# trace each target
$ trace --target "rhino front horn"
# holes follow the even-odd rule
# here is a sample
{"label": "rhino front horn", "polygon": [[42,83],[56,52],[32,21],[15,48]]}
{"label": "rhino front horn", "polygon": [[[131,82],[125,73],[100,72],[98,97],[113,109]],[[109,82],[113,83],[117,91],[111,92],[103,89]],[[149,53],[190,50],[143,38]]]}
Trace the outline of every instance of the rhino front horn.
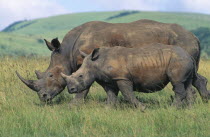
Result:
{"label": "rhino front horn", "polygon": [[39,87],[37,85],[35,80],[26,80],[21,76],[20,75],[16,70],[16,73],[20,80],[31,89],[37,92],[39,91]]}
{"label": "rhino front horn", "polygon": [[68,76],[61,72],[61,75],[65,81],[67,80]]}
{"label": "rhino front horn", "polygon": [[85,57],[89,55],[84,52],[80,50],[79,51],[80,53],[83,58],[85,58]]}

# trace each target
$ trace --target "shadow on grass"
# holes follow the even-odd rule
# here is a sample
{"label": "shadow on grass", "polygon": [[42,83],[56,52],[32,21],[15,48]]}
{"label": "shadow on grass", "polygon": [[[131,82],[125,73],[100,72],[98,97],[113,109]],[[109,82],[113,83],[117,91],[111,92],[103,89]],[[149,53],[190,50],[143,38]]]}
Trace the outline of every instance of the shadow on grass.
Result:
{"label": "shadow on grass", "polygon": [[[137,99],[141,102],[147,106],[147,108],[152,109],[164,108],[168,108],[171,105],[172,101],[170,97],[167,99],[164,97],[154,98],[156,97],[138,97],[137,95]],[[110,105],[105,101],[107,101],[107,97],[105,96],[100,95],[96,96],[88,96],[86,100],[85,99],[85,103],[92,102],[92,101],[99,104],[104,105]],[[121,109],[134,108],[135,110],[135,107],[131,105],[128,101],[124,99],[124,97],[120,95],[117,99],[117,103],[114,108]]]}
{"label": "shadow on grass", "polygon": [[[141,102],[147,106],[147,109],[154,109],[163,108],[167,108],[171,105],[172,101],[169,96],[165,97],[167,96],[150,96],[145,95],[147,96],[140,96],[142,97],[137,96],[137,99]],[[48,102],[40,103],[33,103],[36,105],[40,107],[43,107],[47,105],[50,106],[61,105],[70,103],[70,102],[73,98],[73,96],[67,93],[62,93],[56,97],[52,101]],[[75,103],[75,106],[84,105],[88,105],[90,102],[94,102],[94,104],[97,104],[101,106],[108,106],[107,102],[107,96],[104,94],[95,94],[93,95],[88,95],[83,104],[79,104]],[[126,101],[122,95],[119,95],[117,98],[118,101],[115,108],[119,109],[134,108],[128,101]]]}

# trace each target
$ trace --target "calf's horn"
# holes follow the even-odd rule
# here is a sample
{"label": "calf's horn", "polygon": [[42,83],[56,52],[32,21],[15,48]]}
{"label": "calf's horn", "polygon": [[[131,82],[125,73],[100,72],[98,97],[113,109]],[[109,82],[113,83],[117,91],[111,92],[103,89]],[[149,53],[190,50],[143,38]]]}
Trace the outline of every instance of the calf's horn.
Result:
{"label": "calf's horn", "polygon": [[68,76],[61,72],[61,76],[63,77],[65,81],[68,79]]}
{"label": "calf's horn", "polygon": [[84,51],[79,50],[79,51],[83,58],[84,58],[89,55],[83,52]]}

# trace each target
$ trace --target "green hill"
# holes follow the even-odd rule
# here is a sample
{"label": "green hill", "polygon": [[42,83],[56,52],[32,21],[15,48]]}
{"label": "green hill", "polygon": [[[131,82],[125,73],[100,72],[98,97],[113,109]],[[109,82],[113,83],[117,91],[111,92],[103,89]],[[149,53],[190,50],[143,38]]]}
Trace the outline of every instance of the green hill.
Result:
{"label": "green hill", "polygon": [[[179,13],[157,12],[153,12],[131,11],[116,11],[114,12],[99,12],[79,13],[63,15],[44,18],[28,21],[19,21],[12,24],[3,30],[4,32],[0,33],[0,44],[1,50],[0,54],[3,55],[7,54],[8,55],[49,55],[48,52],[41,39],[46,38],[50,40],[55,37],[58,37],[61,41],[67,32],[73,28],[82,24],[89,21],[104,21],[114,23],[132,22],[141,19],[150,19],[162,22],[169,23],[176,23],[181,25],[185,28],[191,31],[202,27],[206,28],[210,28],[210,15],[199,14],[187,13]],[[20,53],[22,54],[15,54]]]}
{"label": "green hill", "polygon": [[33,36],[19,34],[15,34],[11,33],[0,32],[0,56],[31,56],[42,55],[40,56],[50,55],[50,53],[47,48],[46,48],[44,43],[43,40],[37,37]]}

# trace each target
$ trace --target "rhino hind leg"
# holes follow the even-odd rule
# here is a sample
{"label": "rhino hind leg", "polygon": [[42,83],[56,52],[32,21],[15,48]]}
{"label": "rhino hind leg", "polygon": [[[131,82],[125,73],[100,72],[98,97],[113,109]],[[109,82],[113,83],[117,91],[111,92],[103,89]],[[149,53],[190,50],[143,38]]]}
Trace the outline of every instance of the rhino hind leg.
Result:
{"label": "rhino hind leg", "polygon": [[189,105],[195,104],[194,103],[197,97],[195,89],[191,86],[193,85],[190,85],[186,90],[187,94],[186,99],[186,103]]}
{"label": "rhino hind leg", "polygon": [[[194,88],[191,87],[193,86],[189,86],[186,90],[187,94],[186,96],[185,103],[190,106],[195,103],[195,101],[197,97],[196,92]],[[171,97],[172,103],[174,101],[174,97],[172,95]]]}
{"label": "rhino hind leg", "polygon": [[175,93],[175,97],[173,101],[172,106],[174,106],[178,108],[180,108],[183,104],[183,103],[187,96],[187,93],[185,88],[185,84],[181,82],[175,84],[171,84],[173,85],[173,90]]}
{"label": "rhino hind leg", "polygon": [[210,91],[207,90],[207,84],[208,80],[204,77],[200,75],[198,73],[196,74],[195,75],[193,79],[193,85],[198,91],[203,101],[204,102],[208,102],[208,99],[210,99]]}
{"label": "rhino hind leg", "polygon": [[[176,106],[178,108],[182,107],[185,104],[191,104],[191,101],[195,101],[193,99],[194,93],[192,92],[194,92],[192,88],[193,75],[194,74],[188,71],[184,71],[186,72],[181,74],[183,75],[177,75],[178,71],[174,71],[177,73],[170,73],[170,80],[173,87],[173,91],[175,92],[175,99],[173,101],[172,106]],[[171,72],[173,72],[172,70]]]}
{"label": "rhino hind leg", "polygon": [[141,111],[144,111],[146,107],[139,101],[137,99],[134,94],[133,90],[133,86],[132,82],[131,82],[127,80],[121,80],[117,81],[117,83],[118,87],[125,99],[126,100],[134,106],[141,109]]}

